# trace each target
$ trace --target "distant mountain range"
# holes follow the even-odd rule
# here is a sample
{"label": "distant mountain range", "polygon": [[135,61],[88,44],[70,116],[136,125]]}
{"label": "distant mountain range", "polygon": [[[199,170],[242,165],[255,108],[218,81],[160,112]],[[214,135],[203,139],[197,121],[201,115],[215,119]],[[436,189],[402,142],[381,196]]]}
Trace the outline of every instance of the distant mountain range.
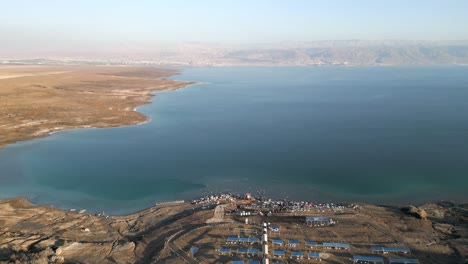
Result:
{"label": "distant mountain range", "polygon": [[351,66],[396,65],[468,65],[468,41],[417,41],[395,40],[324,40],[326,41],[270,43],[243,45],[233,45],[193,43],[160,48],[121,48],[117,50],[94,51],[90,52],[83,51],[62,55],[51,55],[36,56],[32,59],[24,58],[4,59],[3,64],[20,63],[37,64],[41,63],[60,64],[90,63],[95,64],[131,64],[189,66],[296,66],[319,65],[347,65]]}

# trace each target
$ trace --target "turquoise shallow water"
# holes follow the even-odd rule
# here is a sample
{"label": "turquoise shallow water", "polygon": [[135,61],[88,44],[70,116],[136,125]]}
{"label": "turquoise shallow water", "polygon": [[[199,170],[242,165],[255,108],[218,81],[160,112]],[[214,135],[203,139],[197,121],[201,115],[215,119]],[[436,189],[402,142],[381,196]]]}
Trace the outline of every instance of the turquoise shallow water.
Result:
{"label": "turquoise shallow water", "polygon": [[153,118],[151,122],[142,125],[108,129],[86,129],[61,132],[46,138],[16,144],[0,150],[0,198],[25,195],[36,203],[49,203],[65,208],[86,208],[92,211],[104,211],[112,213],[126,213],[136,211],[157,202],[191,197],[213,191],[230,191],[243,192],[264,189],[268,195],[304,199],[390,203],[413,203],[443,199],[467,201],[468,195],[468,67],[435,67],[413,68],[398,67],[380,68],[343,68],[337,67],[279,68],[196,68],[186,69],[174,79],[204,82],[173,92],[158,93],[151,104],[137,109]]}

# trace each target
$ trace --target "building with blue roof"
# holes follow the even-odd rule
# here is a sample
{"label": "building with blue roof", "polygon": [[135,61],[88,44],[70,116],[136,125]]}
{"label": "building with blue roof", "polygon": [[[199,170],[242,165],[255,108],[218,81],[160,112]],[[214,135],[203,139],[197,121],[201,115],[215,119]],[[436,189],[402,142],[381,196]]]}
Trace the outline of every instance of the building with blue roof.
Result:
{"label": "building with blue roof", "polygon": [[299,245],[300,244],[299,240],[290,239],[289,241],[288,239],[288,246],[293,247],[295,247]]}
{"label": "building with blue roof", "polygon": [[306,221],[329,221],[330,219],[331,218],[325,217],[306,217]]}
{"label": "building with blue roof", "polygon": [[231,248],[230,248],[223,247],[218,250],[221,254],[227,254],[231,253]]}
{"label": "building with blue roof", "polygon": [[396,263],[394,264],[412,264],[414,263],[419,264],[419,260],[418,259],[410,258],[388,258],[390,264]]}
{"label": "building with blue roof", "polygon": [[281,239],[273,239],[272,241],[273,245],[283,245],[283,240]]}
{"label": "building with blue roof", "polygon": [[382,257],[372,256],[354,256],[353,259],[353,263],[384,263],[384,259]]}
{"label": "building with blue roof", "polygon": [[231,244],[239,242],[242,243],[251,243],[251,244],[255,243],[259,243],[260,241],[260,239],[256,237],[243,237],[229,236],[227,239],[227,243]]}
{"label": "building with blue roof", "polygon": [[308,256],[309,260],[311,258],[317,259],[320,259],[320,254],[317,252],[308,252]]}
{"label": "building with blue roof", "polygon": [[280,250],[277,249],[273,250],[273,254],[274,256],[278,256],[280,257],[285,255],[285,251],[284,250]]}
{"label": "building with blue roof", "polygon": [[251,248],[238,248],[237,251],[238,254],[259,254],[259,249]]}
{"label": "building with blue roof", "polygon": [[227,238],[227,242],[238,242],[238,237],[234,236],[230,236]]}
{"label": "building with blue roof", "polygon": [[339,249],[345,249],[349,250],[350,249],[350,245],[346,243],[338,243],[328,242],[324,242],[323,245],[324,248]]}
{"label": "building with blue roof", "polygon": [[249,238],[245,237],[241,237],[237,240],[239,240],[239,242],[244,243],[248,243],[249,242]]}
{"label": "building with blue roof", "polygon": [[260,261],[258,260],[250,260],[249,259],[248,264],[260,264]]}
{"label": "building with blue roof", "polygon": [[303,256],[303,252],[301,251],[291,251],[291,257],[302,258]]}
{"label": "building with blue roof", "polygon": [[248,249],[246,248],[238,248],[237,251],[238,254],[247,254],[248,253]]}
{"label": "building with blue roof", "polygon": [[317,242],[313,241],[306,241],[306,246],[311,247],[316,247],[317,246]]}
{"label": "building with blue roof", "polygon": [[233,260],[232,259],[231,264],[244,264],[244,261],[242,260]]}
{"label": "building with blue roof", "polygon": [[251,248],[249,248],[247,253],[250,254],[258,254],[259,253],[259,249]]}
{"label": "building with blue roof", "polygon": [[403,254],[411,253],[410,249],[406,247],[389,247],[373,246],[372,248],[371,246],[372,252],[385,253],[405,253]]}

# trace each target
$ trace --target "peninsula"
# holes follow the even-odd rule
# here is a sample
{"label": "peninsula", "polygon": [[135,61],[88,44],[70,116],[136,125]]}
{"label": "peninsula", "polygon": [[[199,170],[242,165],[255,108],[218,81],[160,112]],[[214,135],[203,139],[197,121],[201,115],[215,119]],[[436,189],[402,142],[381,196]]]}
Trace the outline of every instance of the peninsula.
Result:
{"label": "peninsula", "polygon": [[179,73],[175,69],[161,69],[152,67],[106,66],[83,65],[77,66],[40,66],[10,65],[0,67],[0,148],[16,142],[46,136],[54,132],[70,129],[96,127],[114,127],[137,124],[147,121],[147,117],[135,110],[137,106],[147,104],[155,91],[174,90],[192,84],[191,82],[180,82],[166,78]]}

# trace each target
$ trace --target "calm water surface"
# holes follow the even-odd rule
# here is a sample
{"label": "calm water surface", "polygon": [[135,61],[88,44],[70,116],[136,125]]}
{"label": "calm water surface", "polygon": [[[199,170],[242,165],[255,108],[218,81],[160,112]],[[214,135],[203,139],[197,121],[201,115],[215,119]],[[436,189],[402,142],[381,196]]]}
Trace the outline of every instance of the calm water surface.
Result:
{"label": "calm water surface", "polygon": [[157,202],[191,197],[213,191],[227,191],[244,192],[264,189],[268,195],[312,200],[359,201],[386,203],[413,203],[443,199],[453,199],[467,202],[468,193],[468,67],[419,68],[390,67],[386,68],[368,68],[308,67],[302,68],[204,68],[186,69],[174,79],[204,82],[178,91],[158,93],[152,104],[140,107],[140,111],[152,118],[151,122],[143,125],[108,129],[85,129],[61,132],[46,138],[16,144],[0,150],[0,198],[23,195],[38,203],[50,203],[63,208],[85,208],[92,211],[104,211],[112,213],[126,213],[136,211]]}

